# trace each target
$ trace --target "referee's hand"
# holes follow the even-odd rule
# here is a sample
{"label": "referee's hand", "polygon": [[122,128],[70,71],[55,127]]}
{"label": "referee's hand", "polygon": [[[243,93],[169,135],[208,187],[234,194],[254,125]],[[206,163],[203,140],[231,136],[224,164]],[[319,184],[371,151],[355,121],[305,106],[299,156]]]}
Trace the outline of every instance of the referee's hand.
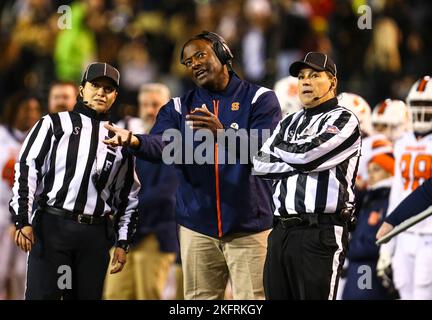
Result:
{"label": "referee's hand", "polygon": [[103,141],[106,145],[110,145],[112,147],[116,147],[120,146],[127,147],[129,146],[133,148],[138,148],[140,143],[139,139],[134,135],[133,135],[131,131],[118,127],[113,127],[115,126],[109,124],[105,124],[104,127],[115,134],[112,138],[104,140]]}
{"label": "referee's hand", "polygon": [[126,263],[127,255],[126,251],[122,248],[116,247],[114,251],[112,261],[110,265],[114,267],[110,270],[110,274],[113,274],[122,271],[123,268]]}
{"label": "referee's hand", "polygon": [[33,230],[31,226],[26,226],[22,228],[15,231],[15,242],[17,246],[21,248],[24,252],[28,252],[31,251],[32,247],[33,246],[35,241],[34,240]]}

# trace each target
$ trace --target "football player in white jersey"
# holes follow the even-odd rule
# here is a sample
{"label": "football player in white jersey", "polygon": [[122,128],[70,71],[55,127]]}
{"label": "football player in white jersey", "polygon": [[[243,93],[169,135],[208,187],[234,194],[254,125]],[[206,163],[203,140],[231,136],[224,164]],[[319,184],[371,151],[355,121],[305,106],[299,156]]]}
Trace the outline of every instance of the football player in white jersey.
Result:
{"label": "football player in white jersey", "polygon": [[375,132],[384,134],[390,141],[394,142],[401,137],[404,133],[408,131],[412,131],[412,127],[408,108],[403,100],[385,99],[385,100],[377,104],[372,113],[372,122],[373,128]]}
{"label": "football player in white jersey", "polygon": [[26,254],[17,248],[14,243],[13,235],[15,232],[15,228],[11,221],[11,217],[9,211],[9,202],[12,196],[12,188],[14,180],[14,166],[17,159],[23,142],[28,130],[41,118],[41,107],[39,102],[33,97],[22,94],[16,94],[10,98],[3,111],[2,124],[0,127],[0,143],[2,150],[0,153],[0,169],[1,173],[0,182],[0,250],[1,254],[0,265],[0,300],[7,299],[24,299],[24,294],[26,263]]}
{"label": "football player in white jersey", "polygon": [[375,133],[372,126],[371,109],[368,103],[358,94],[344,92],[338,95],[339,106],[340,105],[354,112],[358,119],[359,119],[362,136],[362,146],[356,183],[357,188],[361,191],[366,189],[366,182],[368,179],[367,167],[369,161],[374,155],[382,153],[392,153],[392,143],[382,134]]}
{"label": "football player in white jersey", "polygon": [[[406,132],[396,142],[394,147],[395,163],[395,175],[391,191],[388,214],[392,212],[402,200],[426,180],[432,176],[432,82],[429,77],[422,77],[412,87],[407,98],[407,104],[412,118],[413,132]],[[382,274],[384,269],[391,263],[393,271],[393,277],[395,285],[402,299],[432,299],[432,217],[429,217],[396,237],[387,244],[382,246],[378,267],[378,272]]]}
{"label": "football player in white jersey", "polygon": [[299,111],[302,107],[298,94],[298,78],[292,76],[288,76],[279,80],[275,83],[274,90],[280,104],[282,112],[282,116],[284,117],[289,114]]}
{"label": "football player in white jersey", "polygon": [[[361,157],[360,157],[356,181],[356,188],[355,192],[356,198],[357,210],[360,210],[359,206],[362,202],[363,197],[367,188],[368,174],[368,163],[375,155],[393,152],[391,143],[384,135],[375,133],[372,126],[370,105],[359,95],[347,92],[343,92],[338,95],[338,104],[354,112],[359,120],[362,139]],[[340,300],[341,298],[345,281],[342,279],[339,284],[341,290],[338,290],[338,295],[337,299]],[[348,258],[345,262],[344,266],[345,270],[348,266]]]}

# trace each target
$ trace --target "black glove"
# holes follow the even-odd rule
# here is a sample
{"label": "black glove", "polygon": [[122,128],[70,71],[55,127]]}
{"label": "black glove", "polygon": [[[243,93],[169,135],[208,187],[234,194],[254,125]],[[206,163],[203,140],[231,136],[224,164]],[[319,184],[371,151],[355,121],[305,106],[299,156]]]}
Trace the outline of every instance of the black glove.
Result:
{"label": "black glove", "polygon": [[392,267],[393,266],[389,265],[383,269],[382,272],[378,272],[377,276],[380,281],[382,285],[388,292],[391,295],[392,299],[400,299],[400,297],[398,291],[395,286],[393,280],[393,274]]}
{"label": "black glove", "polygon": [[353,232],[355,230],[357,222],[357,218],[355,212],[356,211],[354,207],[350,208],[346,208],[342,209],[341,214],[343,218],[345,221],[347,228],[349,232]]}

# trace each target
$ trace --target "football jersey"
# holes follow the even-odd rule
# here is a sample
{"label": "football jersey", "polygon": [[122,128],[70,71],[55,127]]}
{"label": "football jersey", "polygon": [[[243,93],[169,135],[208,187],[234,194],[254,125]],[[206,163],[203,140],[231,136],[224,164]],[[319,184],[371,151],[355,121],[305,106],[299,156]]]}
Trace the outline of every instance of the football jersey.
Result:
{"label": "football jersey", "polygon": [[18,158],[21,146],[26,134],[16,130],[10,129],[4,126],[0,126],[0,143],[1,147],[0,158],[0,169],[1,173],[0,186],[0,225],[3,226],[11,223],[11,219],[9,211],[9,202],[12,197],[12,190],[14,179],[14,166]]}
{"label": "football jersey", "polygon": [[391,153],[393,150],[392,144],[387,137],[382,134],[373,134],[362,139],[361,158],[360,156],[358,171],[357,175],[357,179],[367,182],[368,178],[368,163],[371,159],[374,156],[381,153]]}
{"label": "football jersey", "polygon": [[[406,132],[401,138],[397,140],[394,147],[395,163],[395,174],[390,195],[388,215],[397,207],[399,203],[426,180],[432,176],[432,134],[429,134],[419,139],[418,140],[412,132]],[[432,217],[430,217],[409,228],[409,232],[428,233],[432,233]]]}

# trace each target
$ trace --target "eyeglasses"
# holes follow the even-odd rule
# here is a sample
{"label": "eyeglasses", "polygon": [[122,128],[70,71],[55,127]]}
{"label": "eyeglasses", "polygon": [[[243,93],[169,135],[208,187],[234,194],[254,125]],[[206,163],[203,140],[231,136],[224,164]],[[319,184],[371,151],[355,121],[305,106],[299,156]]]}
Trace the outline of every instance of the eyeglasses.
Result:
{"label": "eyeglasses", "polygon": [[111,86],[104,86],[99,83],[95,82],[90,82],[91,88],[96,91],[100,89],[101,88],[103,88],[104,93],[108,94],[113,92],[117,89],[115,87]]}

